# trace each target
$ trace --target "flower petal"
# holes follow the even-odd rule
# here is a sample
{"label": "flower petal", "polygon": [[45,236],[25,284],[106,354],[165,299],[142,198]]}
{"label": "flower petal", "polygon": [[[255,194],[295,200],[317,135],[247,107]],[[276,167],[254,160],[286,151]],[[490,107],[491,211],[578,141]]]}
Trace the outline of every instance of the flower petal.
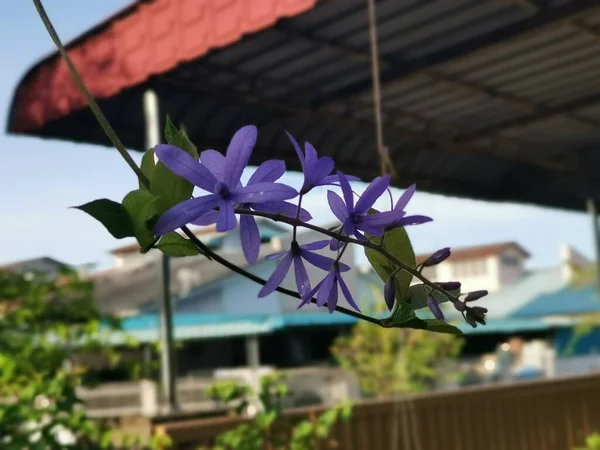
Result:
{"label": "flower petal", "polygon": [[294,264],[296,284],[298,292],[303,300],[307,297],[311,290],[310,281],[303,261],[300,256],[294,256],[293,260]]}
{"label": "flower petal", "polygon": [[155,149],[156,154],[161,162],[172,172],[176,175],[205,190],[212,192],[214,186],[217,182],[216,178],[210,170],[199,163],[196,159],[180,148],[166,144],[159,144]]}
{"label": "flower petal", "polygon": [[312,170],[313,166],[319,161],[318,155],[316,150],[312,144],[308,142],[305,142],[304,151],[305,149],[305,163],[306,167],[308,170]]}
{"label": "flower petal", "polygon": [[216,229],[218,232],[222,232],[230,230],[235,229],[237,222],[234,209],[230,202],[225,200],[220,200],[219,205],[219,214],[217,222]]}
{"label": "flower petal", "polygon": [[328,309],[330,314],[334,312],[336,307],[338,303],[338,289],[337,276],[334,280],[333,286],[332,286],[327,303]]}
{"label": "flower petal", "polygon": [[230,200],[234,202],[245,203],[256,203],[278,201],[290,199],[295,197],[298,195],[296,190],[291,187],[281,183],[262,182],[237,188],[231,191]]}
{"label": "flower petal", "polygon": [[417,225],[433,221],[433,219],[429,217],[420,215],[415,215],[411,216],[407,216],[393,223],[395,227],[401,227],[411,225]]}
{"label": "flower petal", "polygon": [[[339,178],[337,174],[333,174],[323,178],[318,185],[320,186],[329,185],[339,185]],[[346,175],[346,179],[349,181],[360,181],[362,180],[358,177],[349,175]]]}
{"label": "flower petal", "polygon": [[416,190],[416,184],[413,184],[406,189],[398,200],[394,208],[394,209],[399,211],[403,211],[414,194]]}
{"label": "flower petal", "polygon": [[284,258],[283,258],[278,266],[269,278],[266,283],[259,292],[258,297],[263,297],[273,292],[283,281],[289,270],[293,257],[290,251]]}
{"label": "flower petal", "polygon": [[403,218],[404,212],[400,211],[392,210],[394,211],[388,211],[372,214],[361,216],[358,221],[360,225],[375,226],[383,226],[390,225],[398,221]]}
{"label": "flower petal", "polygon": [[342,172],[338,171],[337,173],[338,175],[340,186],[342,190],[347,209],[349,211],[354,211],[354,199],[352,190],[347,177]]}
{"label": "flower petal", "polygon": [[330,271],[323,280],[322,284],[317,293],[317,300],[316,304],[321,307],[328,303],[334,284],[335,278],[335,273],[332,271]]}
{"label": "flower petal", "polygon": [[279,252],[268,255],[265,258],[269,260],[272,260],[277,259],[286,254],[290,252],[288,251],[281,251],[283,252]]}
{"label": "flower petal", "polygon": [[339,196],[339,195],[332,191],[327,191],[327,197],[329,205],[331,210],[338,219],[343,223],[349,215],[349,211],[346,205],[343,200]]}
{"label": "flower petal", "polygon": [[231,140],[226,153],[223,177],[223,181],[230,187],[235,186],[239,183],[241,176],[249,161],[253,149],[257,139],[257,128],[252,125],[248,125],[241,128],[235,133]]}
{"label": "flower petal", "polygon": [[241,215],[240,218],[240,235],[243,252],[247,261],[251,264],[256,263],[260,249],[261,240],[259,228],[253,216]]}
{"label": "flower petal", "polygon": [[315,294],[320,288],[324,280],[322,280],[317,283],[317,285],[308,293],[306,298],[302,300],[303,301],[299,304],[298,309],[307,304],[310,303]]}
{"label": "flower petal", "polygon": [[339,274],[337,278],[343,294],[346,299],[351,307],[355,309],[356,311],[360,312],[360,308],[359,307],[354,300],[345,282]]}
{"label": "flower petal", "polygon": [[260,182],[274,182],[280,178],[285,172],[286,167],[284,161],[278,160],[269,160],[264,162],[257,168],[248,181],[247,185],[254,184]]}
{"label": "flower petal", "polygon": [[342,248],[344,244],[344,242],[340,240],[336,239],[331,239],[330,244],[330,250],[332,251],[336,251]]}
{"label": "flower petal", "polygon": [[314,186],[320,182],[324,178],[330,174],[333,170],[335,165],[334,161],[329,157],[323,157],[318,159],[312,166],[308,166],[308,160],[307,163],[307,167],[309,167],[307,176],[310,180],[310,184]]}
{"label": "flower petal", "polygon": [[[282,215],[289,217],[296,217],[297,211],[297,205],[289,202],[281,201],[273,202],[266,202],[254,205],[252,205],[252,209],[259,211]],[[299,219],[304,222],[312,221],[312,216],[308,211],[303,208],[301,208]]]}
{"label": "flower petal", "polygon": [[215,150],[209,149],[201,152],[200,156],[200,160],[201,164],[208,168],[219,181],[223,181],[223,175],[225,163],[225,156],[221,153]]}
{"label": "flower petal", "polygon": [[330,240],[328,239],[326,240],[316,241],[311,243],[299,245],[302,250],[317,250],[325,248],[329,244]]}
{"label": "flower petal", "polygon": [[159,236],[175,230],[191,222],[209,210],[218,205],[218,198],[212,194],[187,200],[180,203],[174,206],[161,215],[154,227],[154,233]]}
{"label": "flower petal", "polygon": [[391,178],[389,174],[384,176],[375,178],[369,185],[359,198],[353,211],[358,214],[365,214],[373,205],[381,195],[385,192],[389,185]]}
{"label": "flower petal", "polygon": [[[331,258],[301,248],[301,256],[307,261],[314,266],[323,270],[329,271],[333,264],[334,260]],[[350,267],[344,263],[338,262],[339,266],[341,272],[345,272],[350,270]]]}
{"label": "flower petal", "polygon": [[297,141],[289,132],[285,131],[286,134],[290,140],[297,154],[300,161],[303,172],[305,171],[305,155]]}
{"label": "flower petal", "polygon": [[215,210],[211,210],[211,211],[205,213],[196,219],[192,220],[190,223],[194,225],[202,226],[206,226],[211,225],[217,222],[219,211]]}

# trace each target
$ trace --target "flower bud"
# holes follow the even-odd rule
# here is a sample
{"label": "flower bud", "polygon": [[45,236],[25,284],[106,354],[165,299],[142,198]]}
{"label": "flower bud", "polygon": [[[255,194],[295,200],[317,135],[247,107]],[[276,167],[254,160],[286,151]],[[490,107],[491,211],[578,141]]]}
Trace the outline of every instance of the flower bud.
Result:
{"label": "flower bud", "polygon": [[460,301],[457,301],[453,303],[453,304],[456,310],[460,312],[464,312],[467,308],[466,304]]}
{"label": "flower bud", "polygon": [[450,248],[446,247],[437,251],[428,258],[423,262],[423,266],[426,267],[436,265],[442,262],[449,257],[451,253]]}
{"label": "flower bud", "polygon": [[395,302],[396,288],[396,281],[394,276],[390,275],[384,286],[384,297],[388,310],[392,311]]}
{"label": "flower bud", "polygon": [[475,301],[489,294],[487,290],[477,290],[479,291],[475,291],[468,293],[465,299],[465,302],[470,302]]}
{"label": "flower bud", "polygon": [[433,314],[436,319],[443,320],[445,319],[444,315],[438,303],[432,295],[429,295],[427,299],[427,304],[429,308]]}
{"label": "flower bud", "polygon": [[487,324],[486,323],[486,318],[485,316],[488,311],[487,308],[481,307],[473,307],[469,309],[473,312],[472,313],[475,321],[483,325]]}
{"label": "flower bud", "polygon": [[477,322],[475,319],[475,318],[474,314],[471,308],[470,308],[466,310],[465,319],[465,320],[471,327],[476,328],[477,328]]}
{"label": "flower bud", "polygon": [[461,283],[456,281],[452,281],[448,282],[442,282],[436,283],[438,286],[447,291],[452,291],[457,290],[461,288]]}

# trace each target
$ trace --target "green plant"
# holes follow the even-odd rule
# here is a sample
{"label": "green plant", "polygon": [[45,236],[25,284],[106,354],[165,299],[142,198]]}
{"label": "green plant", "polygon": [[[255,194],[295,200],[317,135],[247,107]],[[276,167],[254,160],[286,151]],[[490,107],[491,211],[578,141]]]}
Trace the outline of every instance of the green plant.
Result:
{"label": "green plant", "polygon": [[[122,363],[117,352],[105,343],[106,334],[119,330],[119,323],[113,318],[101,315],[94,306],[92,284],[80,279],[75,273],[67,270],[56,280],[37,275],[26,276],[6,271],[0,273],[0,433],[3,439],[2,448],[7,450],[76,448],[81,449],[110,449],[114,447],[112,431],[100,422],[90,419],[77,395],[78,386],[91,386],[98,381],[94,372],[87,369],[80,357],[89,354],[103,358],[112,366]],[[135,437],[127,436],[122,443],[131,449],[154,444]]]}
{"label": "green plant", "polygon": [[[359,322],[348,335],[338,337],[332,347],[332,352],[341,367],[351,372],[357,377],[362,391],[368,395],[386,396],[391,394],[421,391],[428,389],[434,381],[453,374],[442,370],[439,363],[455,359],[459,354],[463,344],[462,339],[450,334],[428,333],[424,330],[386,328],[376,327],[364,322]],[[376,300],[374,310],[382,310],[385,306],[379,289],[373,289],[373,296]]]}
{"label": "green plant", "polygon": [[[319,415],[312,413],[305,419],[298,421],[294,421],[282,415],[282,400],[291,395],[282,373],[275,373],[262,377],[260,385],[260,390],[257,394],[259,405],[259,410],[253,419],[219,435],[212,450],[261,450],[265,449],[278,450],[312,450],[322,444],[335,447],[336,442],[330,438],[333,426],[341,420],[349,421],[351,414],[351,404],[345,403],[330,409]],[[209,387],[208,394],[214,399],[235,404],[234,415],[240,415],[251,402],[254,392],[249,388],[233,382],[221,382]],[[198,450],[208,450],[204,447]]]}
{"label": "green plant", "polygon": [[600,434],[598,433],[593,433],[593,434],[587,437],[586,439],[586,443],[585,447],[579,447],[573,450],[600,450]]}

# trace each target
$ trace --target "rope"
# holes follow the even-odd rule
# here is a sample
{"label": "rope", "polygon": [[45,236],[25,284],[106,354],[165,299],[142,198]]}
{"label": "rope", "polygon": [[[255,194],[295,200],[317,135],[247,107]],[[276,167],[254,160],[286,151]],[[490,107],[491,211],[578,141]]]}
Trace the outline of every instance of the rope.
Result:
{"label": "rope", "polygon": [[375,0],[367,0],[368,5],[369,25],[369,30],[371,49],[371,57],[373,89],[373,101],[376,131],[377,145],[378,155],[379,153],[381,175],[390,174],[395,177],[394,166],[389,154],[389,148],[384,144],[381,99],[380,74],[380,67],[376,21]]}

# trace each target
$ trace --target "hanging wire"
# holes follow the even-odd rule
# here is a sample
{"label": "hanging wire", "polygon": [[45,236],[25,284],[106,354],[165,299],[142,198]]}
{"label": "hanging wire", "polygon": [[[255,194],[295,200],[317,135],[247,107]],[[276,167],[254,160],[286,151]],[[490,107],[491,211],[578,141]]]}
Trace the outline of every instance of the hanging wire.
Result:
{"label": "hanging wire", "polygon": [[373,91],[373,103],[375,120],[377,144],[377,148],[380,160],[380,167],[381,175],[390,174],[395,177],[394,166],[389,154],[389,148],[384,144],[383,131],[383,125],[381,99],[380,74],[380,68],[378,44],[377,31],[377,23],[375,7],[375,0],[367,0],[368,6],[369,30],[371,49],[371,56]]}

